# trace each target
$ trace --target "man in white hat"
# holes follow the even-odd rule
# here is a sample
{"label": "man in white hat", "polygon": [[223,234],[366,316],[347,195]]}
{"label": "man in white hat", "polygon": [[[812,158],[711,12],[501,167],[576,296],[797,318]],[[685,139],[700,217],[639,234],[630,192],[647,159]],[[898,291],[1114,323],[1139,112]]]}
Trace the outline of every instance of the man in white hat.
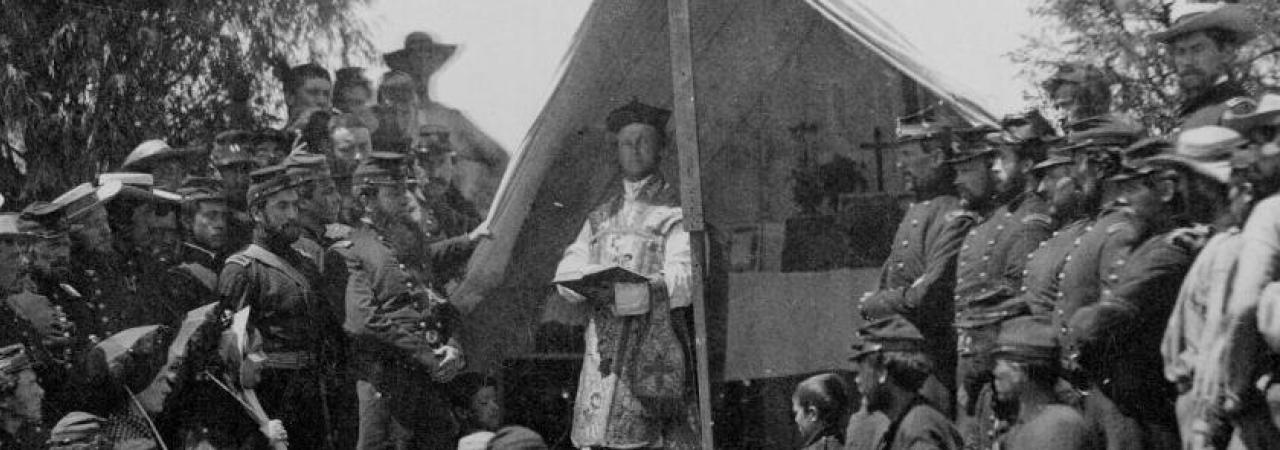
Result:
{"label": "man in white hat", "polygon": [[[1274,381],[1260,383],[1259,374],[1265,379],[1276,380],[1275,369],[1266,366],[1267,357],[1276,353],[1274,346],[1269,347],[1265,338],[1269,330],[1274,330],[1274,319],[1264,320],[1260,312],[1264,288],[1280,278],[1280,227],[1280,195],[1276,194],[1280,187],[1280,141],[1275,134],[1280,121],[1280,95],[1268,94],[1260,98],[1254,111],[1228,114],[1224,124],[1239,131],[1251,141],[1249,149],[1237,153],[1237,161],[1242,177],[1248,183],[1248,194],[1260,199],[1252,208],[1241,230],[1242,243],[1225,308],[1220,337],[1211,347],[1198,370],[1194,387],[1205,403],[1203,427],[1228,423],[1240,429],[1242,437],[1248,438],[1250,419],[1259,414],[1268,414],[1261,407],[1262,398],[1278,386]],[[1273,411],[1270,416],[1273,423],[1278,416]]]}
{"label": "man in white hat", "polygon": [[1172,18],[1174,23],[1167,29],[1152,35],[1153,39],[1169,46],[1176,72],[1182,101],[1176,113],[1179,127],[1185,130],[1205,125],[1219,125],[1225,108],[1222,103],[1233,97],[1247,95],[1230,70],[1237,49],[1258,35],[1260,30],[1246,7],[1225,2],[1211,2],[1188,0],[1173,5]]}

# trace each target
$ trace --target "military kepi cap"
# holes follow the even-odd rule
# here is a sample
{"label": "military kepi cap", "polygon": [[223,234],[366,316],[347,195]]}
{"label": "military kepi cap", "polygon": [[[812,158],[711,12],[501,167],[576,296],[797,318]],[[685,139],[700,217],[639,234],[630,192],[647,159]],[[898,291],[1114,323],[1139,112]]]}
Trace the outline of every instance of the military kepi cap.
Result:
{"label": "military kepi cap", "polygon": [[19,225],[22,232],[43,239],[52,239],[61,237],[65,234],[66,228],[62,220],[64,213],[63,205],[42,201],[37,201],[30,204],[21,211],[21,221]]}
{"label": "military kepi cap", "polygon": [[353,173],[353,185],[403,184],[410,181],[406,175],[408,161],[404,154],[388,152],[372,152],[368,157],[361,161]]}
{"label": "military kepi cap", "polygon": [[190,176],[183,180],[182,186],[178,189],[178,193],[181,197],[183,203],[187,203],[214,200],[225,200],[225,192],[222,180],[210,177],[202,177]]}
{"label": "military kepi cap", "polygon": [[300,184],[296,179],[288,176],[284,165],[273,165],[250,172],[251,182],[247,195],[248,204],[254,205],[279,192],[296,187]]}
{"label": "military kepi cap", "polygon": [[996,347],[993,352],[993,357],[1022,362],[1035,362],[1056,363],[1059,358],[1060,346],[1057,339],[1059,331],[1050,321],[1047,317],[1035,316],[1021,316],[1007,321],[1002,325],[996,343]]}
{"label": "military kepi cap", "polygon": [[295,151],[287,156],[282,163],[285,166],[286,172],[289,176],[297,178],[302,183],[322,180],[331,178],[331,172],[327,157],[323,155],[299,151]]}
{"label": "military kepi cap", "polygon": [[609,113],[606,119],[607,129],[612,133],[618,133],[624,126],[634,123],[639,123],[652,126],[660,132],[664,130],[671,113],[671,111],[639,102],[638,99],[633,98],[631,102]]}
{"label": "military kepi cap", "polygon": [[900,315],[893,315],[866,324],[857,330],[852,348],[854,353],[850,360],[859,359],[872,353],[889,351],[908,352],[919,352],[925,350],[925,339],[917,328]]}

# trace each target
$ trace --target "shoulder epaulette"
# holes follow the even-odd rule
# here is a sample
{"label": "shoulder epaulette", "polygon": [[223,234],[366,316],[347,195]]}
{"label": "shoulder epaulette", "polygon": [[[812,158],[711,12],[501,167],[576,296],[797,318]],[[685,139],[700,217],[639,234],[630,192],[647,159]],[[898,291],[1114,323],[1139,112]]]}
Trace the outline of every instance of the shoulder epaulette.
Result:
{"label": "shoulder epaulette", "polygon": [[977,213],[968,210],[959,209],[948,212],[944,217],[947,222],[951,222],[957,220],[962,220],[978,221],[979,217]]}
{"label": "shoulder epaulette", "polygon": [[226,263],[235,264],[243,266],[249,266],[253,259],[249,257],[243,253],[237,253],[230,256],[226,259]]}
{"label": "shoulder epaulette", "polygon": [[1172,244],[1187,250],[1197,250],[1205,245],[1212,231],[1206,227],[1188,227],[1177,229],[1169,233],[1166,238],[1168,243]]}
{"label": "shoulder epaulette", "polygon": [[1107,234],[1114,234],[1118,232],[1125,231],[1133,231],[1133,228],[1131,224],[1127,222],[1121,222],[1110,225],[1106,230]]}
{"label": "shoulder epaulette", "polygon": [[1038,213],[1032,213],[1023,217],[1020,221],[1024,224],[1041,224],[1047,226],[1052,225],[1053,219],[1046,214]]}

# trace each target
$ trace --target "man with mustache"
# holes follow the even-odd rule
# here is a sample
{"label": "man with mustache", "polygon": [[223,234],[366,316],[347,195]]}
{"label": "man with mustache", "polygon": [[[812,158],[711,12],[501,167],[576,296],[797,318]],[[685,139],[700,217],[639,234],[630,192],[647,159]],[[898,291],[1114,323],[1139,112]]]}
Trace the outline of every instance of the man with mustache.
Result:
{"label": "man with mustache", "polygon": [[1206,125],[1220,125],[1225,107],[1223,103],[1234,97],[1249,95],[1230,70],[1237,50],[1260,33],[1260,29],[1250,16],[1252,14],[1245,6],[1223,2],[1209,3],[1175,3],[1172,13],[1174,23],[1166,30],[1151,35],[1156,41],[1166,44],[1173,57],[1173,66],[1177,73],[1181,104],[1177,111],[1177,126],[1182,129],[1190,129]]}
{"label": "man with mustache", "polygon": [[1133,251],[1112,261],[1103,260],[1104,277],[1114,281],[1113,287],[1102,292],[1098,301],[1080,308],[1069,320],[1067,342],[1075,347],[1075,360],[1089,382],[1090,392],[1085,401],[1085,415],[1103,421],[1109,449],[1171,449],[1179,446],[1175,408],[1176,388],[1165,379],[1159,349],[1183,279],[1208,236],[1208,224],[1218,218],[1227,204],[1227,183],[1230,173],[1231,148],[1243,141],[1236,132],[1200,128],[1181,133],[1174,151],[1148,158],[1110,179],[1116,186],[1135,235]]}
{"label": "man with mustache", "polygon": [[261,334],[262,349],[266,356],[257,390],[264,408],[271,417],[282,420],[286,429],[307,431],[291,436],[290,443],[297,448],[327,449],[334,445],[328,398],[323,377],[335,357],[331,350],[341,346],[333,341],[342,337],[339,320],[340,312],[334,311],[330,302],[322,299],[320,271],[313,260],[292,248],[303,232],[299,216],[300,197],[296,189],[303,181],[287,174],[285,167],[276,165],[257,170],[251,174],[252,182],[247,195],[249,211],[255,222],[253,241],[247,248],[229,257],[219,276],[218,289],[222,309],[232,311],[252,307],[248,320],[249,329]]}
{"label": "man with mustache", "polygon": [[457,427],[441,384],[449,381],[465,367],[464,355],[452,333],[459,328],[459,313],[433,286],[434,272],[464,263],[483,232],[479,231],[445,240],[428,241],[410,215],[412,199],[407,190],[411,183],[405,176],[409,168],[407,158],[397,153],[373,152],[353,173],[354,196],[364,215],[348,240],[336,242],[326,258],[326,279],[346,294],[344,328],[351,337],[352,359],[359,405],[359,430],[356,449],[386,448],[394,444],[396,448],[444,448],[453,446]]}
{"label": "man with mustache", "polygon": [[925,121],[922,117],[908,117],[899,120],[898,168],[906,182],[906,190],[912,193],[916,201],[910,205],[898,227],[890,254],[883,266],[877,290],[864,293],[859,301],[859,312],[866,323],[898,313],[911,322],[926,338],[930,355],[938,369],[924,387],[923,395],[943,411],[950,411],[955,384],[952,377],[955,361],[954,347],[952,291],[954,283],[956,257],[965,234],[977,219],[977,215],[961,208],[959,199],[955,194],[954,169],[943,162],[952,156],[948,130],[943,126]]}
{"label": "man with mustache", "polygon": [[956,373],[958,424],[967,446],[989,448],[993,427],[992,414],[980,414],[991,402],[991,354],[1001,322],[1025,312],[1015,298],[1022,281],[1027,255],[1053,231],[1054,225],[1045,201],[1027,189],[1030,168],[1044,159],[1045,147],[1043,139],[1050,128],[1037,113],[1011,117],[1003,121],[1004,131],[993,133],[988,130],[974,135],[978,142],[970,141],[966,152],[951,160],[957,171],[956,186],[964,205],[982,217],[965,238],[959,251],[956,276],[955,302],[958,361]]}

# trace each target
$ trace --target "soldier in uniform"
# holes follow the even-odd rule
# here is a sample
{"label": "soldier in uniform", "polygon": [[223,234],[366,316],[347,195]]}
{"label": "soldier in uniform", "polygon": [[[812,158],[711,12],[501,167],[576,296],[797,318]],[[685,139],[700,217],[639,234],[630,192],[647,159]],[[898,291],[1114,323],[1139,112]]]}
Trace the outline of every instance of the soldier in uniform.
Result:
{"label": "soldier in uniform", "polygon": [[328,158],[322,155],[302,152],[294,152],[284,159],[283,165],[288,176],[298,179],[299,185],[297,189],[300,197],[299,208],[300,223],[303,229],[302,238],[294,245],[301,251],[308,254],[315,255],[318,265],[323,268],[323,252],[334,243],[347,238],[353,228],[338,222],[341,208],[341,198],[331,174]]}
{"label": "soldier in uniform", "polygon": [[229,252],[229,240],[227,223],[229,212],[221,181],[216,179],[201,177],[189,177],[178,192],[182,197],[180,218],[185,238],[182,243],[175,264],[166,272],[163,284],[166,288],[165,303],[179,317],[185,316],[187,312],[209,303],[218,301],[217,286],[218,274]]}
{"label": "soldier in uniform", "polygon": [[56,418],[70,411],[80,397],[78,392],[68,381],[80,353],[89,347],[92,327],[75,324],[92,322],[94,311],[81,293],[65,281],[68,275],[71,255],[71,243],[66,229],[61,205],[44,202],[34,202],[21,212],[20,231],[33,238],[24,268],[26,285],[24,292],[10,297],[7,301],[17,321],[12,329],[25,329],[30,334],[23,340],[37,368],[37,374],[48,391],[47,399],[44,403],[47,418]]}
{"label": "soldier in uniform", "polygon": [[1223,2],[1187,2],[1174,4],[1172,25],[1166,30],[1152,34],[1155,41],[1168,45],[1178,77],[1178,84],[1182,100],[1177,112],[1177,125],[1184,130],[1206,125],[1221,125],[1226,101],[1232,98],[1248,95],[1230,67],[1240,47],[1258,35],[1261,30],[1246,6]]}
{"label": "soldier in uniform", "polygon": [[918,394],[920,387],[930,375],[932,364],[926,353],[926,340],[917,329],[901,316],[893,315],[865,324],[858,332],[853,348],[857,387],[867,405],[867,409],[885,417],[878,426],[866,427],[846,436],[846,448],[898,450],[925,448],[947,450],[964,448],[960,434],[944,414]]}
{"label": "soldier in uniform", "polygon": [[178,194],[154,188],[153,176],[147,174],[115,172],[98,174],[99,185],[118,181],[122,186],[120,192],[104,203],[115,240],[115,253],[120,259],[113,261],[96,261],[110,266],[110,279],[104,279],[102,285],[110,288],[107,295],[110,299],[112,323],[109,334],[124,328],[160,323],[172,324],[183,316],[183,312],[170,310],[162,298],[167,289],[162,283],[164,274],[170,267],[180,240],[177,224]]}
{"label": "soldier in uniform", "polygon": [[943,128],[923,121],[919,126],[900,126],[900,130],[906,129],[919,130],[900,135],[898,167],[917,201],[910,205],[895,235],[891,252],[882,269],[878,289],[864,293],[859,301],[859,311],[864,321],[869,322],[898,313],[911,321],[929,341],[930,355],[938,369],[922,394],[943,411],[950,411],[955,384],[951,375],[954,371],[954,345],[952,292],[954,288],[955,258],[965,234],[977,215],[962,210],[954,191],[954,171],[942,162],[950,156],[951,149]]}
{"label": "soldier in uniform", "polygon": [[346,261],[342,273],[325,273],[330,280],[346,280],[345,330],[352,336],[353,367],[356,372],[360,416],[358,448],[445,448],[455,445],[456,426],[442,385],[458,374],[465,365],[463,354],[452,333],[459,328],[460,314],[431,286],[433,270],[465,262],[475,244],[467,235],[430,244],[419,232],[409,216],[407,165],[404,155],[374,151],[353,173],[354,196],[364,212],[359,227],[352,232],[349,240],[334,245],[328,260]]}
{"label": "soldier in uniform", "polygon": [[218,278],[221,310],[238,311],[249,306],[248,328],[261,334],[265,359],[258,389],[266,413],[282,420],[286,429],[308,431],[295,434],[292,440],[296,447],[321,449],[333,447],[329,394],[333,388],[324,377],[332,371],[329,365],[338,360],[341,347],[340,313],[332,310],[331,303],[322,298],[320,272],[311,258],[296,251],[292,246],[302,233],[298,209],[299,198],[296,188],[300,181],[286,175],[284,166],[272,166],[254,172],[247,202],[256,224],[253,244],[229,257]]}
{"label": "soldier in uniform", "polygon": [[[586,352],[575,401],[572,441],[580,447],[641,447],[692,448],[698,443],[693,383],[690,296],[691,251],[676,188],[666,182],[657,169],[666,142],[664,131],[670,112],[634,100],[608,114],[606,128],[617,136],[616,154],[624,178],[606,200],[590,212],[578,236],[566,250],[555,272],[558,280],[573,279],[594,269],[615,265],[646,277],[647,281],[607,281],[577,290],[559,284],[558,293],[570,302],[585,303],[590,309],[586,337]],[[640,400],[639,391],[666,400],[664,409]]]}
{"label": "soldier in uniform", "polygon": [[1066,254],[1073,248],[1072,243],[1083,234],[1091,219],[1084,214],[1070,179],[1073,160],[1068,156],[1061,154],[1053,154],[1032,168],[1039,180],[1037,193],[1048,202],[1050,216],[1054,222],[1062,225],[1028,255],[1023,274],[1023,282],[1018,295],[1019,301],[1025,304],[1028,312],[1033,315],[1051,316],[1059,287],[1058,276],[1065,261]]}
{"label": "soldier in uniform", "polygon": [[420,140],[413,148],[414,162],[413,166],[418,182],[416,188],[411,191],[420,205],[422,220],[425,231],[436,238],[441,238],[460,235],[476,227],[483,219],[473,203],[463,196],[456,183],[456,155],[451,146],[448,129],[437,125],[426,125],[420,131]]}
{"label": "soldier in uniform", "polygon": [[991,134],[983,133],[984,140],[995,144],[998,150],[979,145],[970,145],[967,152],[951,160],[957,171],[957,188],[966,207],[981,216],[963,240],[958,254],[955,295],[955,322],[959,362],[956,371],[958,423],[967,446],[985,448],[989,446],[994,423],[991,416],[983,413],[993,399],[990,390],[991,352],[1001,321],[1027,312],[1015,297],[1021,287],[1026,255],[1035,249],[1054,229],[1047,202],[1028,189],[1031,168],[1044,158],[1045,147],[1039,135],[1010,121],[1005,132]]}
{"label": "soldier in uniform", "polygon": [[259,165],[253,154],[254,134],[245,131],[234,130],[217,134],[210,155],[210,163],[223,183],[223,191],[226,197],[229,214],[227,218],[228,240],[228,250],[235,251],[241,249],[252,241],[253,219],[248,215],[247,194],[250,183],[250,173]]}
{"label": "soldier in uniform", "polygon": [[1132,217],[1137,245],[1129,255],[1118,257],[1128,262],[1104,264],[1107,278],[1116,280],[1114,289],[1102,293],[1099,302],[1083,307],[1070,319],[1068,340],[1078,348],[1077,361],[1092,386],[1085,402],[1086,412],[1103,423],[1109,449],[1164,449],[1177,448],[1179,443],[1175,413],[1176,388],[1163,378],[1163,364],[1158,351],[1182,281],[1207,237],[1207,224],[1217,218],[1226,202],[1230,152],[1240,136],[1230,133],[1216,133],[1212,130],[1189,130],[1180,135],[1175,152],[1151,157],[1140,166],[1113,178]]}
{"label": "soldier in uniform", "polygon": [[995,365],[993,372],[995,390],[1001,401],[1018,403],[1018,415],[1012,427],[1001,438],[997,448],[1045,450],[1102,450],[1103,444],[1102,437],[1075,408],[1062,404],[1057,397],[1056,386],[1059,380],[1060,347],[1057,333],[1047,316],[1022,316],[1003,323],[993,354]]}
{"label": "soldier in uniform", "polygon": [[0,448],[19,450],[31,450],[44,448],[40,430],[42,422],[42,405],[44,392],[37,378],[32,361],[21,344],[13,344],[0,347],[0,426]]}

